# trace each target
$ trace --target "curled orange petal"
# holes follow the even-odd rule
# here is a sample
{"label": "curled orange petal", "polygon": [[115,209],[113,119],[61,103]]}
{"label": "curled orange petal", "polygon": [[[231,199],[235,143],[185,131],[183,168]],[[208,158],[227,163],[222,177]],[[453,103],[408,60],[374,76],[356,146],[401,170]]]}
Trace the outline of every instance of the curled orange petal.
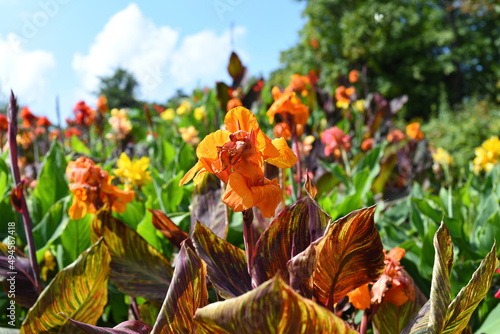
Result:
{"label": "curled orange petal", "polygon": [[251,191],[253,194],[254,202],[254,206],[257,206],[261,210],[263,218],[270,218],[275,216],[275,211],[277,207],[281,201],[281,195],[282,197],[281,189],[277,182],[277,178],[270,181],[264,178],[264,184],[259,186],[252,186]]}
{"label": "curled orange petal", "polygon": [[370,293],[368,288],[368,284],[366,284],[361,286],[347,294],[348,298],[349,296],[349,301],[356,309],[361,310],[365,310],[369,308],[370,308],[371,304],[370,298]]}
{"label": "curled orange petal", "polygon": [[290,168],[296,164],[298,159],[293,151],[289,148],[285,138],[278,138],[272,140],[272,145],[279,151],[279,156],[275,158],[270,158],[265,161],[280,168]]}
{"label": "curled orange petal", "polygon": [[229,177],[226,190],[223,196],[222,201],[236,212],[241,212],[250,208],[254,205],[254,201],[253,194],[247,184],[247,181],[244,176],[236,172],[229,174]]}

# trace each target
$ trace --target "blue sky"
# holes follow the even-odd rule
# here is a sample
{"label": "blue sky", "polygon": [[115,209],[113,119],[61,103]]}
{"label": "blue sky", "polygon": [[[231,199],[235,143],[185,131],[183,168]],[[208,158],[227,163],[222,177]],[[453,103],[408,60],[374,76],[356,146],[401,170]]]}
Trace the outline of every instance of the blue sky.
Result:
{"label": "blue sky", "polygon": [[0,0],[0,101],[6,101],[9,90],[13,89],[22,105],[29,105],[34,114],[47,116],[55,122],[55,96],[59,94],[63,119],[70,114],[75,103],[82,98],[92,105],[97,98],[91,93],[96,90],[99,76],[111,74],[118,65],[134,73],[142,85],[140,97],[150,101],[165,101],[178,87],[188,91],[197,86],[212,85],[217,80],[229,80],[226,69],[231,47],[230,29],[232,22],[235,48],[253,75],[267,75],[279,66],[279,52],[293,46],[298,40],[298,32],[305,22],[301,15],[305,3],[292,0],[205,0],[171,1],[138,1],[134,2],[111,0],[89,1],[67,0]]}

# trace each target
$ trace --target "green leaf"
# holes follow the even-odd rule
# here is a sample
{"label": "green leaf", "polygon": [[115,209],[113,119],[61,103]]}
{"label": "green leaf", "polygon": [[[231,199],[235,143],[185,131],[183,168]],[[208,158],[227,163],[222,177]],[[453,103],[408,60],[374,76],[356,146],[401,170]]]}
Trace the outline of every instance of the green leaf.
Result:
{"label": "green leaf", "polygon": [[315,241],[317,252],[317,263],[314,275],[314,295],[319,302],[332,309],[335,304],[349,292],[364,284],[377,281],[385,268],[383,246],[374,222],[375,205],[371,207],[355,211],[331,224],[323,237]]}
{"label": "green leaf", "polygon": [[498,265],[498,260],[496,254],[496,240],[489,254],[484,258],[479,267],[473,275],[467,286],[463,288],[449,306],[447,312],[443,332],[441,333],[458,333],[465,329],[472,314],[481,300],[485,297],[489,290],[493,276]]}
{"label": "green leaf", "polygon": [[353,334],[358,332],[353,330],[340,318],[333,313],[312,301],[301,296],[295,292],[279,277],[275,277],[253,290],[241,296],[209,305],[196,311],[194,319],[196,327],[196,333],[295,333],[338,333]]}
{"label": "green leaf", "polygon": [[196,310],[208,304],[208,292],[206,286],[206,265],[196,254],[194,250],[188,247],[185,241],[181,247],[173,278],[157,320],[153,329],[152,333],[194,333],[193,318]]}
{"label": "green leaf", "polygon": [[149,244],[135,231],[119,220],[113,217],[108,212],[103,212],[92,222],[92,236],[94,240],[102,236],[111,256],[111,264],[110,281],[123,293],[135,297],[142,297],[158,305],[162,303],[171,281],[172,271],[169,261],[157,250]]}
{"label": "green leaf", "polygon": [[132,200],[134,201],[129,202],[126,207],[126,211],[122,213],[113,213],[114,217],[115,216],[129,226],[134,229],[136,229],[139,223],[142,221],[145,214],[145,209],[143,203],[137,200]]}
{"label": "green leaf", "polygon": [[9,168],[3,159],[0,159],[0,196],[1,198],[5,194],[9,187],[10,183],[10,172]]}
{"label": "green leaf", "polygon": [[37,222],[43,217],[54,204],[62,198],[68,195],[69,190],[65,172],[66,172],[67,163],[64,154],[63,149],[56,140],[52,144],[50,149],[45,158],[33,195],[41,206],[37,217],[35,217]]}
{"label": "green leaf", "polygon": [[430,311],[428,329],[430,333],[441,333],[443,326],[447,308],[451,300],[451,294],[450,275],[453,262],[453,247],[449,232],[443,221],[440,227],[435,234],[434,239],[435,256],[434,263],[430,296]]}
{"label": "green leaf", "polygon": [[82,142],[77,136],[73,135],[71,138],[71,146],[74,152],[82,154],[86,156],[90,156],[91,152],[87,145]]}
{"label": "green leaf", "polygon": [[487,333],[485,334],[491,333],[495,333],[500,327],[500,304],[496,304],[498,305],[491,311],[486,319],[479,329],[475,332],[476,334]]}
{"label": "green leaf", "polygon": [[79,255],[86,249],[92,245],[90,234],[90,227],[92,219],[92,215],[88,214],[80,220],[72,220],[70,219],[60,237],[61,243],[64,250],[63,261],[64,267],[76,260]]}
{"label": "green leaf", "polygon": [[322,236],[331,219],[310,196],[306,196],[289,207],[285,208],[271,223],[256,243],[252,260],[252,278],[257,285],[261,284],[275,276],[278,272],[285,281],[289,281],[289,275],[287,264],[289,260],[306,249],[311,243]]}
{"label": "green leaf", "polygon": [[223,203],[221,199],[223,191],[220,184],[220,180],[214,175],[209,173],[205,173],[206,177],[201,183],[195,186],[191,206],[191,229],[193,230],[197,221],[200,222],[206,226],[219,237],[226,240],[229,225],[228,220],[228,211],[227,206]]}
{"label": "green leaf", "polygon": [[202,224],[198,222],[195,227],[192,237],[197,253],[203,261],[207,264],[208,276],[210,280],[221,297],[226,299],[238,296],[252,289],[251,279],[248,273],[247,263],[245,251],[236,247],[220,238],[209,229]]}
{"label": "green leaf", "polygon": [[58,273],[42,293],[35,304],[29,311],[21,328],[21,334],[56,333],[81,333],[79,329],[73,326],[62,312],[75,320],[91,324],[95,324],[100,317],[107,302],[107,287],[110,259],[104,241],[100,240],[82,254],[75,262]]}

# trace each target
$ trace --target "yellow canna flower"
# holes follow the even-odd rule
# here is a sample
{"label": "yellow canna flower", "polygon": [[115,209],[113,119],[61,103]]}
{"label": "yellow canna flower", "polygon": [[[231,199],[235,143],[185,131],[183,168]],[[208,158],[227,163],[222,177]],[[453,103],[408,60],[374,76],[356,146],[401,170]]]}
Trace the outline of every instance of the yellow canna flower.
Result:
{"label": "yellow canna flower", "polygon": [[178,115],[182,116],[183,115],[190,112],[192,109],[192,104],[187,101],[183,101],[179,107],[178,107],[176,111]]}
{"label": "yellow canna flower", "polygon": [[127,109],[119,109],[115,108],[111,110],[111,115],[112,115],[108,121],[114,131],[116,135],[119,140],[123,140],[130,132],[132,128],[131,123],[127,115]]}
{"label": "yellow canna flower", "polygon": [[435,152],[432,153],[432,157],[435,162],[442,166],[449,166],[453,164],[453,160],[450,154],[444,149],[440,147],[438,148],[437,148]]}
{"label": "yellow canna flower", "polygon": [[143,157],[139,160],[135,159],[131,160],[125,153],[122,153],[117,163],[118,168],[113,170],[114,174],[122,180],[122,182],[130,184],[133,186],[141,187],[147,183],[152,181],[150,174],[147,170],[149,167],[149,160],[147,157]]}
{"label": "yellow canna flower", "polygon": [[50,250],[47,249],[44,254],[44,255],[40,264],[41,266],[41,275],[44,281],[46,282],[51,274],[55,273],[57,266],[54,255],[52,254]]}
{"label": "yellow canna flower", "polygon": [[173,120],[175,116],[175,110],[173,108],[169,108],[167,109],[161,113],[160,117],[164,120],[169,121]]}
{"label": "yellow canna flower", "polygon": [[473,160],[474,166],[474,171],[476,174],[484,170],[488,172],[498,163],[498,159],[500,155],[500,140],[497,135],[487,140],[479,147],[475,149],[476,158]]}
{"label": "yellow canna flower", "polygon": [[365,109],[365,100],[361,99],[356,101],[353,103],[354,108],[358,110],[359,112],[364,113]]}
{"label": "yellow canna flower", "polygon": [[194,113],[194,118],[199,121],[203,120],[206,116],[206,110],[205,106],[201,106],[197,108],[195,108]]}

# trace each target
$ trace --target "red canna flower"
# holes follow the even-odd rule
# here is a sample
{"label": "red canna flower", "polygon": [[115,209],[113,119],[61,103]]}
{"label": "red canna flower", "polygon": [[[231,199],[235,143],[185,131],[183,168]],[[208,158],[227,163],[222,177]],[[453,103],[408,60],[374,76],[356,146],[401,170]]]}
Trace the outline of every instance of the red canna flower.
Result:
{"label": "red canna flower", "polygon": [[281,201],[281,189],[276,179],[270,180],[264,177],[264,161],[281,168],[290,168],[297,162],[297,158],[287,145],[285,138],[276,139],[271,141],[260,128],[256,118],[247,108],[237,107],[227,113],[225,119],[226,130],[219,130],[205,137],[198,146],[196,152],[199,160],[192,169],[188,171],[179,184],[183,185],[194,178],[194,185],[199,184],[206,172],[214,174],[227,185],[222,201],[238,213],[255,206],[260,208],[264,217],[268,218],[274,216],[276,208]]}
{"label": "red canna flower", "polygon": [[7,117],[4,114],[0,114],[0,131],[7,131],[8,129],[8,121]]}
{"label": "red canna flower", "polygon": [[28,107],[24,107],[21,111],[19,115],[23,120],[22,126],[26,128],[29,128],[35,125],[38,119],[38,117],[32,114],[32,113]]}
{"label": "red canna flower", "polygon": [[96,115],[95,111],[91,109],[88,105],[86,105],[84,101],[79,101],[75,106],[73,111],[75,115],[75,121],[76,125],[89,127],[90,126],[95,122]]}
{"label": "red canna flower", "polygon": [[404,133],[400,130],[398,129],[394,129],[390,131],[387,137],[388,142],[398,142],[405,139],[406,137]]}
{"label": "red canna flower", "polygon": [[51,126],[52,124],[48,119],[47,117],[43,116],[39,118],[36,123],[36,126],[47,127]]}
{"label": "red canna flower", "polygon": [[324,131],[321,135],[321,142],[325,145],[324,152],[326,156],[333,154],[335,158],[339,158],[341,155],[340,149],[342,149],[346,152],[349,152],[351,148],[351,136],[347,135],[339,128],[335,126]]}
{"label": "red canna flower", "polygon": [[71,127],[67,129],[66,128],[65,134],[66,138],[70,138],[74,135],[78,137],[82,135],[82,132],[76,128],[75,127]]}

